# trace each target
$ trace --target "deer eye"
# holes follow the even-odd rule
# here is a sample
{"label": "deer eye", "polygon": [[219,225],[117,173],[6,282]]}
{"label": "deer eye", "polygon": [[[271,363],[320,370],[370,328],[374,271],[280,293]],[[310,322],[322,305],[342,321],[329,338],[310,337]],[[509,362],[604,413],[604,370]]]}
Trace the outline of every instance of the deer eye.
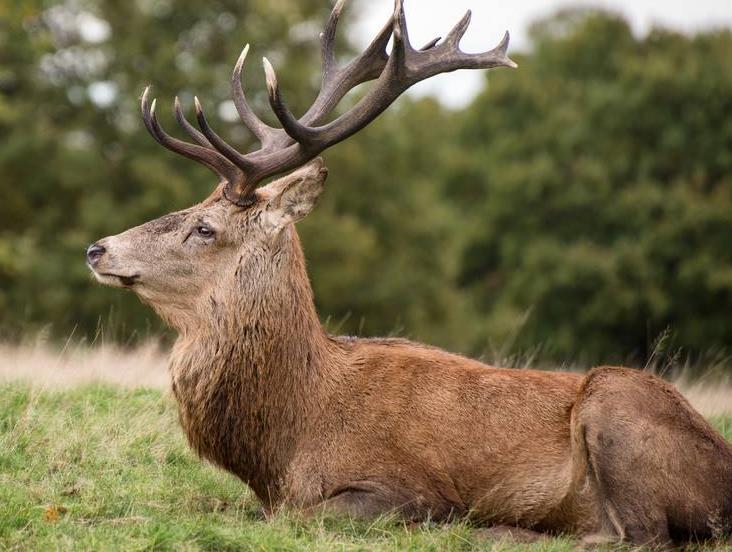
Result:
{"label": "deer eye", "polygon": [[209,227],[204,225],[200,225],[195,228],[196,234],[204,238],[210,238],[215,235],[215,231]]}

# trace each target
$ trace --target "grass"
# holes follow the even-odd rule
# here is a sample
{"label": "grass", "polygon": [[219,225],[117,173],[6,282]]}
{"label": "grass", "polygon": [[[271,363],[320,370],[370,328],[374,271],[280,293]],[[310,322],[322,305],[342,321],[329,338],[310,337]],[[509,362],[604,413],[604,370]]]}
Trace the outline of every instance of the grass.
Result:
{"label": "grass", "polygon": [[[322,519],[306,522],[284,513],[265,521],[256,500],[239,480],[197,459],[188,449],[177,423],[175,405],[166,394],[158,390],[89,385],[67,390],[39,390],[18,382],[0,385],[0,549],[15,550],[363,550],[463,550],[511,548],[510,543],[497,543],[481,537],[481,533],[464,524],[444,525],[406,525],[387,518],[371,524]],[[533,548],[537,550],[571,550],[571,540],[554,539]]]}
{"label": "grass", "polygon": [[[284,513],[264,520],[256,500],[241,481],[199,460],[189,450],[178,424],[175,403],[159,383],[163,378],[142,372],[164,369],[164,356],[150,353],[139,357],[138,378],[119,376],[120,363],[109,365],[113,350],[84,359],[75,352],[68,358],[49,359],[36,352],[13,357],[0,351],[0,403],[0,550],[429,550],[497,550],[568,551],[576,549],[574,540],[557,538],[529,545],[491,538],[483,530],[466,525],[407,524],[387,519],[366,523],[321,519],[305,521]],[[732,414],[712,416],[713,423],[732,440]],[[83,377],[72,377],[71,364],[84,360]],[[721,404],[729,406],[729,392]],[[123,364],[135,364],[129,358]],[[114,385],[97,381],[115,381]]]}

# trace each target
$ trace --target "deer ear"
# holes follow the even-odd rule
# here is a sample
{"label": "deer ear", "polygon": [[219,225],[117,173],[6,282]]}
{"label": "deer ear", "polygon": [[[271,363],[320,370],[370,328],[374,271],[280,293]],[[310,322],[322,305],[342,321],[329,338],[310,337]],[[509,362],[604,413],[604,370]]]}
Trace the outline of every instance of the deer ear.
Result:
{"label": "deer ear", "polygon": [[324,188],[324,184],[327,176],[327,170],[319,158],[289,175],[278,180],[267,186],[270,197],[266,205],[265,216],[270,225],[279,229],[296,222],[305,217],[314,208],[320,195]]}

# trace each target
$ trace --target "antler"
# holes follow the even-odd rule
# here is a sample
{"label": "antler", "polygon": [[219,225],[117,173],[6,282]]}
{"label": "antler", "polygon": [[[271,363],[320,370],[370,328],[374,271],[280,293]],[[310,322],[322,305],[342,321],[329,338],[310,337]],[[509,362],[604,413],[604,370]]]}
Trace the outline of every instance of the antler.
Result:
{"label": "antler", "polygon": [[[313,104],[301,118],[296,118],[288,108],[282,96],[274,69],[265,57],[263,61],[270,105],[283,128],[271,127],[258,118],[247,102],[241,83],[241,75],[250,45],[245,46],[234,68],[231,81],[233,101],[242,121],[260,142],[262,148],[244,155],[228,144],[210,128],[200,102],[195,98],[196,115],[200,132],[187,121],[176,97],[174,107],[177,121],[196,144],[184,142],[166,134],[155,117],[155,100],[148,106],[149,86],[142,96],[143,119],[150,134],[165,147],[200,162],[219,175],[225,181],[224,196],[241,207],[253,203],[255,189],[262,180],[298,167],[333,145],[349,137],[369,124],[412,85],[437,74],[456,70],[517,66],[506,54],[509,40],[508,31],[495,49],[484,53],[470,54],[460,51],[459,44],[470,23],[471,11],[467,12],[442,41],[438,37],[419,50],[413,48],[409,40],[402,0],[395,0],[394,14],[364,52],[345,66],[338,67],[335,60],[334,45],[337,24],[346,0],[337,0],[321,36],[322,81],[320,90]],[[348,92],[360,83],[376,79],[375,84],[354,107],[327,124],[323,122]],[[390,37],[394,37],[392,50],[388,55],[385,48]]]}

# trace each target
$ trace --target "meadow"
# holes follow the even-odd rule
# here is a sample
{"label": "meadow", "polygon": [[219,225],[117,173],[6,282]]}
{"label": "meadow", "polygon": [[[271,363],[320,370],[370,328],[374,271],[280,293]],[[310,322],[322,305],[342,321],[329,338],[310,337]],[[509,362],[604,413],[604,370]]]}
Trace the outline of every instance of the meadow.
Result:
{"label": "meadow", "polygon": [[[0,348],[0,550],[501,550],[574,551],[577,543],[567,538],[552,538],[529,544],[466,524],[406,524],[394,519],[382,519],[370,524],[328,519],[302,520],[284,511],[266,520],[254,497],[239,480],[200,460],[189,450],[178,424],[175,405],[167,390],[164,353],[153,344],[130,353],[113,347],[78,348],[61,353],[45,347]],[[687,386],[687,395],[708,415],[728,439],[732,439],[732,392],[725,385]]]}
{"label": "meadow", "polygon": [[[544,13],[529,27],[525,51],[509,50],[520,69],[491,71],[475,97],[460,110],[442,104],[438,98],[405,96],[368,128],[327,153],[330,181],[316,212],[299,226],[319,311],[335,334],[403,336],[515,367],[584,368],[597,361],[639,363],[674,380],[697,409],[732,440],[732,247],[732,30],[723,26],[682,31],[655,26],[642,32],[608,2]],[[363,524],[325,519],[303,520],[283,512],[267,520],[244,483],[198,459],[187,447],[169,390],[165,348],[144,339],[170,339],[149,309],[132,295],[92,284],[82,255],[90,243],[203,199],[215,182],[202,166],[186,163],[152,141],[139,117],[141,91],[154,82],[163,126],[175,133],[169,103],[178,94],[186,114],[193,116],[193,93],[200,94],[216,132],[244,152],[256,147],[230,101],[229,74],[244,42],[252,42],[252,57],[271,56],[293,113],[305,112],[320,81],[319,31],[332,6],[322,0],[231,1],[0,0],[0,333],[0,550],[575,550],[578,543],[565,537],[528,544],[467,524],[405,524],[391,518]],[[372,3],[352,0],[337,33],[339,63],[357,54],[356,22]],[[250,68],[244,84],[255,111],[274,124],[261,71]],[[412,0],[407,11],[415,15],[424,5]],[[491,10],[476,0],[474,9]]]}

